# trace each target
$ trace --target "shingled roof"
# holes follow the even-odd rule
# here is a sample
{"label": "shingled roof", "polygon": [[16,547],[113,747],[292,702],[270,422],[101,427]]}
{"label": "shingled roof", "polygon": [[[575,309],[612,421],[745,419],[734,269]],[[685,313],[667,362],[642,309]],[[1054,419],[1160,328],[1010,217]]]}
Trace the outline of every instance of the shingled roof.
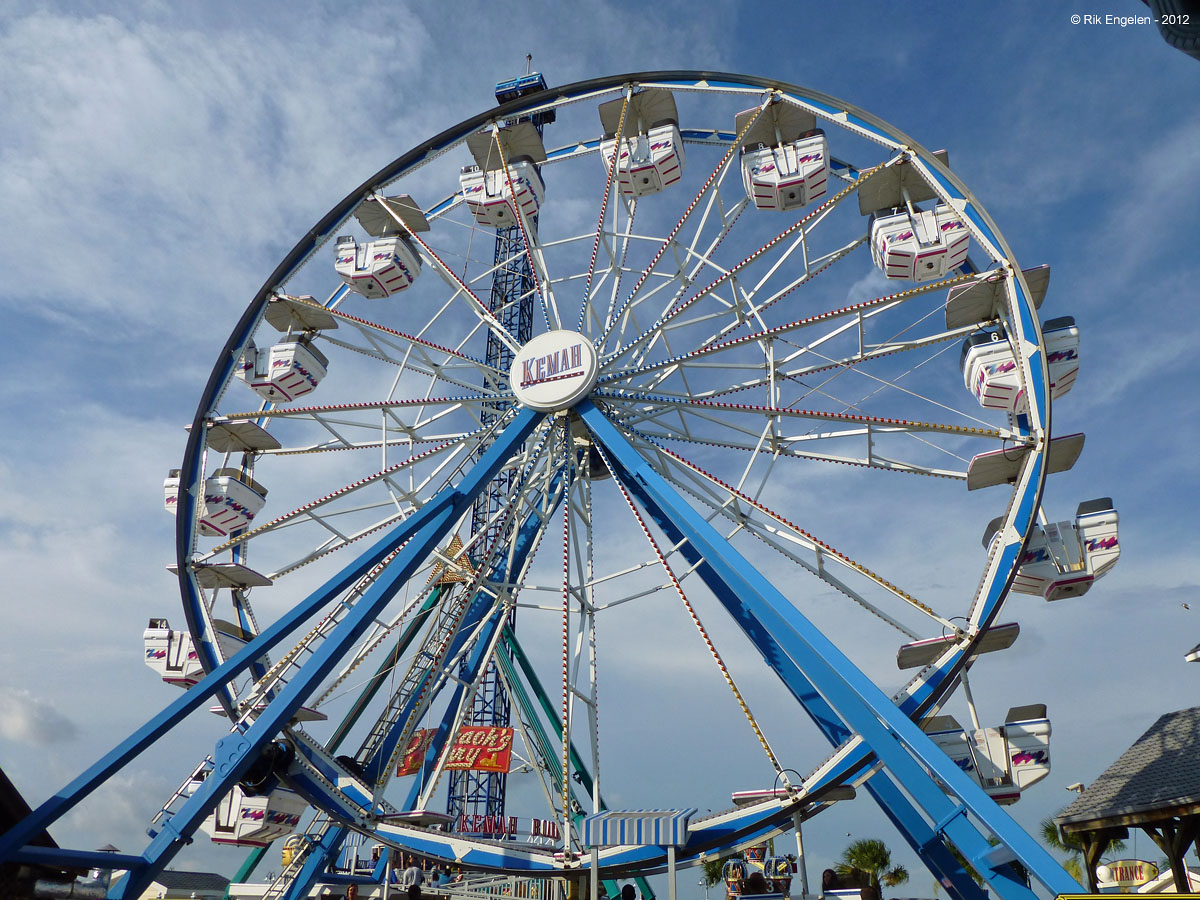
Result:
{"label": "shingled roof", "polygon": [[229,883],[229,878],[214,873],[173,870],[163,870],[155,877],[154,882],[171,891],[190,891],[211,893],[216,892],[224,892]]}
{"label": "shingled roof", "polygon": [[1054,820],[1067,831],[1073,832],[1101,827],[1150,823],[1172,817],[1200,812],[1200,706],[1163,715],[1116,761]]}

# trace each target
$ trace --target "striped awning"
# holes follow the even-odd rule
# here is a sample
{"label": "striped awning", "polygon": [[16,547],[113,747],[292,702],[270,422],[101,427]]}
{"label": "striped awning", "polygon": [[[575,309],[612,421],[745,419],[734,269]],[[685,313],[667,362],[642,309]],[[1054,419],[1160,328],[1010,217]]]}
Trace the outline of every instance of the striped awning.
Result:
{"label": "striped awning", "polygon": [[586,846],[595,847],[652,845],[659,846],[680,846],[686,842],[690,817],[697,812],[696,808],[681,810],[612,810],[583,817],[583,841]]}

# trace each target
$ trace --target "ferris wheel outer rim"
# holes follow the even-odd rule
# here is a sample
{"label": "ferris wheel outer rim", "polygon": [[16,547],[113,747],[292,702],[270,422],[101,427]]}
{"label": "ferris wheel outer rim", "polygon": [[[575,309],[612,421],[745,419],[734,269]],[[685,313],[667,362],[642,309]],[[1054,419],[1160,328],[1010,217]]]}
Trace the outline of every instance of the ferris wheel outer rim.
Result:
{"label": "ferris wheel outer rim", "polygon": [[[185,613],[202,664],[207,672],[219,662],[209,641],[215,641],[196,614],[201,595],[189,562],[195,543],[195,489],[202,479],[201,464],[206,423],[231,379],[237,354],[257,326],[269,297],[333,232],[369,194],[427,158],[435,155],[492,121],[512,116],[551,102],[634,83],[704,83],[718,91],[721,86],[778,91],[842,111],[890,142],[911,150],[947,187],[953,187],[970,206],[1002,259],[1012,262],[1020,301],[1012,305],[1019,331],[1033,330],[1039,352],[1042,344],[1037,317],[1032,314],[1024,279],[1001,232],[964,183],[918,143],[874,115],[832,96],[779,80],[702,70],[670,70],[629,73],[586,80],[547,90],[502,104],[462,121],[406,152],[361,184],[321,218],[289,252],[248,304],[227,340],[218,365],[210,373],[190,429],[180,473],[179,509],[176,526],[176,554]],[[1007,573],[996,592],[1000,600],[982,621],[975,639],[955,654],[948,670],[938,660],[933,668],[943,669],[939,682],[949,682],[969,659],[974,645],[999,611],[1016,571],[1016,563],[1032,529],[1034,511],[1039,507],[1045,478],[1042,456],[1049,427],[1048,389],[1044,365],[1039,370],[1040,378],[1034,379],[1027,358],[1020,356],[1024,376],[1033,383],[1029,396],[1034,441],[1023,471],[1033,479],[1020,498],[1027,522],[1019,546],[1010,545],[1004,549]],[[221,693],[222,704],[229,706],[226,693]]]}

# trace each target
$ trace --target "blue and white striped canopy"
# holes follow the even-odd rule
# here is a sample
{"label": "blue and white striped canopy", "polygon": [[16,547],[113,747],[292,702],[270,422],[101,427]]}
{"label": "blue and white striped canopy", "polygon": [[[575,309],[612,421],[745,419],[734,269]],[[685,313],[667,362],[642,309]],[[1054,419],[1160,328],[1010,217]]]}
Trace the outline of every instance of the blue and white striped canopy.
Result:
{"label": "blue and white striped canopy", "polygon": [[583,841],[586,846],[593,847],[657,845],[658,846],[680,846],[686,842],[690,817],[697,812],[696,807],[682,810],[612,810],[586,816],[583,820]]}

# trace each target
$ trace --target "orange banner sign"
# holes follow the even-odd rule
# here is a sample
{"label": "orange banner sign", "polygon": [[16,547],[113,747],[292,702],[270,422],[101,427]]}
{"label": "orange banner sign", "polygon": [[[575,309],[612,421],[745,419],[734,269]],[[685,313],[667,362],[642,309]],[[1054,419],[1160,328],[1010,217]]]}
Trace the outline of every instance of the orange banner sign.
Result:
{"label": "orange banner sign", "polygon": [[514,731],[511,727],[463,726],[450,750],[446,765],[446,769],[507,773],[510,767]]}
{"label": "orange banner sign", "polygon": [[426,753],[432,740],[436,733],[436,729],[420,729],[414,733],[407,747],[403,758],[397,770],[397,776],[415,774],[420,770]]}

